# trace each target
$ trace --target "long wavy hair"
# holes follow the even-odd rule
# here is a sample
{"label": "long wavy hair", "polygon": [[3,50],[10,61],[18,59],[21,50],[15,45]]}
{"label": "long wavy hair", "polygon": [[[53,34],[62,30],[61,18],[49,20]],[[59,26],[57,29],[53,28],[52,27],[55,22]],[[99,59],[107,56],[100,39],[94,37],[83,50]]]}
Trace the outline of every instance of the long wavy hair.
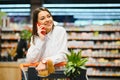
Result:
{"label": "long wavy hair", "polygon": [[[33,44],[34,42],[34,37],[37,36],[38,36],[37,29],[37,25],[36,24],[38,21],[38,14],[42,11],[46,11],[52,16],[50,12],[47,8],[43,7],[38,7],[40,8],[36,8],[33,13],[33,21],[32,19],[33,24],[32,27],[33,25],[32,31],[33,29],[32,33],[33,37],[32,35],[33,39]],[[54,25],[53,23],[53,27],[54,29]]]}

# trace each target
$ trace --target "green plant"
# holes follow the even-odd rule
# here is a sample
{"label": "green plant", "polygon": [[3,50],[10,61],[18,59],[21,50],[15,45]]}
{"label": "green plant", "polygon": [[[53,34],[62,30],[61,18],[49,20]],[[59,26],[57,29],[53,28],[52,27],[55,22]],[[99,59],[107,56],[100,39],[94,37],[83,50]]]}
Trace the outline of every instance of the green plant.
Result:
{"label": "green plant", "polygon": [[22,30],[20,33],[20,38],[23,39],[28,40],[29,41],[32,34],[31,31],[27,30]]}
{"label": "green plant", "polygon": [[66,54],[67,60],[68,60],[66,65],[65,68],[64,74],[68,77],[70,77],[74,80],[74,78],[75,78],[80,75],[81,71],[81,69],[86,69],[85,64],[88,60],[87,58],[82,58],[81,54],[82,50],[81,50],[77,53],[72,50],[71,49],[70,54]]}

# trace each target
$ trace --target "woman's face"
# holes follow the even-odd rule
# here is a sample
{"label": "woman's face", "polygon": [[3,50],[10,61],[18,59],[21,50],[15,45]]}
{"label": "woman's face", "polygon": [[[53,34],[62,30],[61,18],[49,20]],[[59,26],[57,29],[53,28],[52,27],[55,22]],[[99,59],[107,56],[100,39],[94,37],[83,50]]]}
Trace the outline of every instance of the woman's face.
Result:
{"label": "woman's face", "polygon": [[51,15],[46,11],[42,11],[38,13],[38,22],[44,26],[46,29],[48,33],[51,29],[52,31],[53,23],[53,19]]}

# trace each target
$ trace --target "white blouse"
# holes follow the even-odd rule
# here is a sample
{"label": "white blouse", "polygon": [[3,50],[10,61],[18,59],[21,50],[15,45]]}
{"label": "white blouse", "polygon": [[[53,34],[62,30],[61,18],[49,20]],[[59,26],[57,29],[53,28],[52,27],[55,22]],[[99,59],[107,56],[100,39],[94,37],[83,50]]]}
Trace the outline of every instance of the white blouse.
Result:
{"label": "white blouse", "polygon": [[66,58],[65,54],[68,53],[67,42],[67,35],[66,30],[62,27],[55,26],[53,30],[54,31],[49,32],[46,36],[47,41],[45,50],[43,49],[43,45],[45,45],[45,41],[42,41],[37,35],[34,40],[34,44],[32,43],[32,39],[31,41],[31,45],[29,49],[28,50],[26,57],[26,61],[31,63],[38,62],[42,59],[43,60],[45,61],[49,59],[53,61],[54,64],[65,61],[66,59]]}

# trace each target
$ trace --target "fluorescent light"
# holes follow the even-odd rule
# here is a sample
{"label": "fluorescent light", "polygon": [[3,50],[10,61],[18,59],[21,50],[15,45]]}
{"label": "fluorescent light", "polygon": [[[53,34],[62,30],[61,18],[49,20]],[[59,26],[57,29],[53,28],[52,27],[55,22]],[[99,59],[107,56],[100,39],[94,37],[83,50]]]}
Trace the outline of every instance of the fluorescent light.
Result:
{"label": "fluorescent light", "polygon": [[53,8],[48,8],[50,12],[120,12],[120,9],[61,9],[63,8],[59,9],[55,9],[57,8],[51,9]]}
{"label": "fluorescent light", "polygon": [[120,4],[109,4],[105,3],[107,4],[43,4],[44,7],[120,7]]}
{"label": "fluorescent light", "polygon": [[7,13],[8,16],[30,16],[30,13]]}
{"label": "fluorescent light", "polygon": [[28,9],[1,9],[2,12],[30,12],[30,9],[26,8]]}
{"label": "fluorescent light", "polygon": [[79,19],[92,19],[90,20],[95,19],[120,19],[120,16],[78,16],[74,15],[74,18]]}
{"label": "fluorescent light", "polygon": [[78,16],[76,15],[87,16],[91,15],[96,16],[102,16],[100,15],[106,16],[110,16],[114,15],[119,16],[120,14],[120,12],[118,13],[111,12],[111,13],[106,12],[100,13],[93,12],[95,13],[90,12],[92,13],[88,12],[89,13],[81,12],[53,12],[50,14],[55,15],[67,15],[65,14],[70,15],[74,15]]}
{"label": "fluorescent light", "polygon": [[0,8],[5,8],[10,7],[8,8],[13,7],[30,7],[30,4],[0,4]]}

